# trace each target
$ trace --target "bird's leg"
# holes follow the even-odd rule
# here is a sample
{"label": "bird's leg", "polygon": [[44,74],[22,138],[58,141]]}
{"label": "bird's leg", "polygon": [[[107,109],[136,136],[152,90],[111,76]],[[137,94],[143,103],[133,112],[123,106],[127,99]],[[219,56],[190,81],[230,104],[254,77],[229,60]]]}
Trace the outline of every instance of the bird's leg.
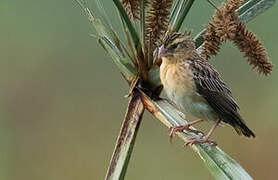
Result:
{"label": "bird's leg", "polygon": [[174,126],[170,128],[170,132],[169,137],[170,135],[170,141],[172,141],[172,137],[173,139],[175,133],[178,132],[183,132],[183,130],[187,130],[188,131],[196,134],[197,136],[199,133],[204,134],[203,132],[196,130],[191,129],[191,128],[189,127],[193,125],[201,122],[205,120],[199,119],[194,121],[187,123],[189,124],[178,126]]}
{"label": "bird's leg", "polygon": [[200,139],[196,138],[193,138],[189,139],[189,141],[184,145],[188,146],[186,145],[191,145],[199,143],[201,144],[206,143],[216,146],[217,144],[214,140],[210,140],[210,137],[214,131],[221,121],[222,120],[218,120],[213,126],[208,133],[208,134]]}

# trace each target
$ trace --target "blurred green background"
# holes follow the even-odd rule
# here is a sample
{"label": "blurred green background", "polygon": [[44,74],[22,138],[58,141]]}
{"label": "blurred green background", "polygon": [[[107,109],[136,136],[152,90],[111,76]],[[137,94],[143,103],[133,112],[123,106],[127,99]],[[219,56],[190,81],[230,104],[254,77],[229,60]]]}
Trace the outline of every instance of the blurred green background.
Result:
{"label": "blurred green background", "polygon": [[[108,165],[128,100],[123,96],[128,93],[127,85],[110,59],[89,34],[94,32],[87,19],[74,0],[0,0],[0,158],[0,179],[7,180],[76,180],[103,179]],[[255,131],[257,138],[252,141],[239,136],[229,127],[219,128],[214,135],[221,148],[235,159],[256,179],[277,179],[277,158],[278,144],[277,137],[278,127],[277,112],[278,84],[278,71],[276,67],[270,77],[264,77],[251,70],[243,56],[232,44],[228,43],[221,47],[220,55],[214,58],[213,62],[231,88],[241,108],[241,113],[248,123],[249,127]],[[189,148],[183,148],[181,140],[175,139],[174,144],[169,144],[168,131],[158,120],[145,113],[126,178],[130,180],[153,179],[213,179],[198,156]],[[248,28],[257,34],[264,44],[273,63],[277,64],[278,53],[277,46],[277,23],[278,9],[276,4],[275,6],[248,24]],[[193,34],[198,33],[208,21],[213,9],[204,1],[196,1],[184,25],[189,29],[193,29]],[[116,14],[112,1],[105,1],[105,8],[110,15]],[[113,15],[115,29],[120,29],[119,20]],[[87,3],[94,8],[92,0]],[[207,128],[208,124],[204,124],[201,128]]]}

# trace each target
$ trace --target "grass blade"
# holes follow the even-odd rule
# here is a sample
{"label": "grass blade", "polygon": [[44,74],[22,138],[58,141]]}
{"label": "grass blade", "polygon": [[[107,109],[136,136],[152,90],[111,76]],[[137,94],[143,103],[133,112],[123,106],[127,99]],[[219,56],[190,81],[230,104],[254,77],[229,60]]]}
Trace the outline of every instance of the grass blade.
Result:
{"label": "grass blade", "polygon": [[[239,164],[225,153],[218,147],[203,144],[199,145],[193,145],[192,147],[194,151],[198,153],[198,154],[204,162],[210,172],[216,179],[223,180],[232,180],[230,179],[236,180],[240,179],[241,180],[251,180],[252,178]],[[142,95],[142,99],[144,103],[146,109],[151,113],[159,120],[168,128],[179,125],[183,125],[187,122],[179,115],[181,113],[165,100],[156,101],[156,102],[152,101],[147,95],[140,91]],[[176,133],[183,141],[187,142],[189,138],[196,137],[200,137],[184,130],[184,133]]]}
{"label": "grass blade", "polygon": [[174,1],[173,9],[172,9],[169,20],[170,24],[169,22],[170,26],[173,22],[174,23],[178,9],[180,6],[181,1]]}
{"label": "grass blade", "polygon": [[112,26],[112,24],[108,17],[108,16],[105,11],[104,7],[103,7],[101,2],[99,1],[101,0],[95,0],[95,1],[100,13],[100,15],[103,21],[103,25],[105,25],[107,30],[110,34],[110,36],[113,40],[115,44],[124,56],[128,57],[128,59],[134,63],[133,59],[130,53],[127,49],[124,43],[123,44],[114,30]]}
{"label": "grass blade", "polygon": [[135,139],[141,122],[142,116],[144,112],[144,108],[139,92],[135,89],[132,94],[128,106],[124,121],[123,121],[119,136],[118,137],[113,154],[111,161],[109,165],[108,171],[106,176],[106,180],[120,180],[124,179],[133,148],[135,143]]}
{"label": "grass blade", "polygon": [[123,51],[122,51],[119,39],[116,34],[117,33],[111,33],[114,31],[103,23],[100,19],[95,18],[89,8],[86,7],[85,4],[78,0],[77,1],[77,2],[87,15],[91,24],[93,25],[97,33],[98,42],[105,50],[111,57],[114,61],[114,62],[128,81],[131,82],[133,78],[134,79],[135,75],[133,74],[137,74],[137,70],[135,68],[133,63]]}
{"label": "grass blade", "polygon": [[137,50],[140,49],[141,49],[141,44],[137,33],[135,29],[126,12],[124,8],[121,4],[119,0],[113,0],[113,1],[117,8],[120,14],[124,20],[128,28],[128,30],[129,30],[134,44]]}
{"label": "grass blade", "polygon": [[[174,19],[171,26],[172,30],[175,32],[179,31],[179,30],[181,27],[183,23],[185,18],[192,6],[195,0],[183,0],[183,2],[178,5],[180,6],[178,11],[177,12],[176,18],[172,18]],[[174,7],[174,11],[176,8],[177,7]]]}
{"label": "grass blade", "polygon": [[276,0],[250,0],[248,1],[242,5],[242,6],[238,11],[240,15],[239,18],[242,21],[247,22],[253,19],[257,16],[261,14],[268,9],[274,5]]}
{"label": "grass blade", "polygon": [[116,46],[110,41],[105,37],[103,37],[99,39],[99,42],[100,44],[111,57],[115,64],[116,64],[120,71],[124,76],[128,82],[130,82],[134,79],[135,75],[133,75],[137,73],[137,72],[135,68],[130,64],[130,61],[125,58],[126,57],[121,56]]}
{"label": "grass blade", "polygon": [[145,44],[145,36],[146,38],[145,33],[145,0],[140,0],[140,35],[142,47],[143,52],[145,55],[145,46],[144,48]]}
{"label": "grass blade", "polygon": [[131,55],[131,59],[133,63],[136,66],[134,67],[138,67],[138,60],[136,56],[137,53],[134,46],[132,41],[130,35],[129,31],[121,15],[120,18],[123,30],[126,40],[128,46],[128,50],[129,50]]}
{"label": "grass blade", "polygon": [[[238,9],[239,16],[239,20],[244,22],[248,22],[252,20],[257,16],[261,14],[274,5],[276,0],[250,0],[246,2]],[[200,47],[204,41],[203,35],[205,34],[205,29],[204,29],[194,38],[196,47],[199,48],[197,51],[201,51],[201,48],[198,47]]]}
{"label": "grass blade", "polygon": [[113,1],[117,8],[119,12],[126,24],[127,28],[129,31],[135,47],[137,54],[138,62],[138,71],[143,80],[147,80],[148,78],[147,66],[147,62],[145,60],[143,52],[141,43],[138,35],[126,12],[119,0],[113,0]]}

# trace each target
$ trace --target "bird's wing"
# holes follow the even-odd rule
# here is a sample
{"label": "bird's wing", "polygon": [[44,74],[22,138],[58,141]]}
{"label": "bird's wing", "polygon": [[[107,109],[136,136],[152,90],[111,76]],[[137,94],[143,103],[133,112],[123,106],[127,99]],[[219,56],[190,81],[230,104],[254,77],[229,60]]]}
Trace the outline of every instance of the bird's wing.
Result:
{"label": "bird's wing", "polygon": [[224,82],[221,79],[219,73],[215,70],[213,66],[203,60],[189,60],[188,62],[193,73],[193,77],[196,87],[197,92],[203,97],[205,98],[208,103],[219,116],[221,120],[233,126],[239,135],[243,134],[248,137],[255,137],[255,135],[247,126],[244,121],[241,117],[238,112],[239,107],[233,98],[231,92]]}
{"label": "bird's wing", "polygon": [[[193,61],[189,61],[190,67],[193,73],[193,77],[196,87],[197,92],[203,97],[205,98],[209,105],[213,108],[216,113],[220,115],[221,119],[225,122],[227,121],[231,121],[231,119],[237,120],[241,119],[237,111],[239,108],[235,100],[233,99],[232,94],[228,87],[226,85],[221,79],[219,73],[215,70],[213,66],[203,60],[191,60]],[[233,124],[235,122],[226,122],[230,124],[232,123]]]}

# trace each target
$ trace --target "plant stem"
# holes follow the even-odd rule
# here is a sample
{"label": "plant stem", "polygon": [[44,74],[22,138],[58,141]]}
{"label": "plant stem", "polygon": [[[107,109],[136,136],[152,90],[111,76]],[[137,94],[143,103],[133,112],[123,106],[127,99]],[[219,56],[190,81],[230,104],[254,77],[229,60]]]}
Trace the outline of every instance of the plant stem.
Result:
{"label": "plant stem", "polygon": [[[213,146],[205,144],[197,144],[192,146],[193,150],[198,153],[198,154],[204,162],[211,174],[218,180],[252,180],[252,177],[234,160],[230,157],[217,146]],[[185,125],[187,122],[180,116],[180,112],[169,103],[165,100],[153,101],[144,93],[141,90],[142,99],[146,109],[168,128],[174,126]],[[177,136],[181,138],[186,144],[189,138],[199,138],[201,137],[186,131],[182,133],[177,133]]]}
{"label": "plant stem", "polygon": [[105,180],[120,180],[124,179],[127,169],[131,155],[135,142],[136,136],[139,129],[143,113],[144,113],[144,107],[141,99],[140,94],[135,88],[134,91],[133,91],[128,105],[126,114],[124,119],[122,125],[115,147],[109,166]]}
{"label": "plant stem", "polygon": [[140,62],[138,65],[138,71],[140,74],[140,78],[141,76],[144,81],[147,81],[148,78],[147,63],[145,60],[143,52],[141,43],[138,35],[126,12],[119,0],[113,0],[113,1],[117,8],[119,12],[127,26],[128,30],[129,30],[137,53],[138,62]]}

